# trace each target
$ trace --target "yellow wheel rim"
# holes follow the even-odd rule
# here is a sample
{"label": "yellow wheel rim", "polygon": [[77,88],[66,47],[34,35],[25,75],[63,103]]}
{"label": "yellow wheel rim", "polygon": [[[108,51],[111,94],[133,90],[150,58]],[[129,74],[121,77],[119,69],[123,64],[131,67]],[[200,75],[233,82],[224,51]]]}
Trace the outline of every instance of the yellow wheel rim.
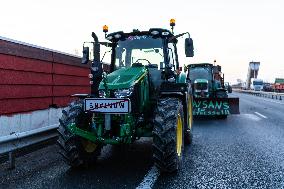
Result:
{"label": "yellow wheel rim", "polygon": [[97,144],[94,143],[88,140],[82,139],[82,144],[86,152],[91,153],[95,151],[97,147]]}
{"label": "yellow wheel rim", "polygon": [[182,123],[182,119],[180,114],[178,114],[177,127],[176,136],[177,134],[176,138],[177,150],[177,155],[180,156],[181,156],[182,148],[182,139],[183,141],[182,136],[183,138],[182,134],[183,132]]}
{"label": "yellow wheel rim", "polygon": [[191,97],[189,97],[188,104],[189,119],[189,120],[188,124],[189,122],[189,129],[193,128],[192,127],[193,119],[192,104],[192,100]]}

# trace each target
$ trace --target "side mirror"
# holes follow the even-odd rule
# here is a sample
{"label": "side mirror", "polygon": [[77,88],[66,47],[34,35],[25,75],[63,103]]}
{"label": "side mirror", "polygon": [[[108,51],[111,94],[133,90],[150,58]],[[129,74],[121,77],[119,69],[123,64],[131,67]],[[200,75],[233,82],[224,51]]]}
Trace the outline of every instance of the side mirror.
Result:
{"label": "side mirror", "polygon": [[89,61],[89,47],[83,47],[83,53],[82,62],[80,63],[84,64],[87,64]]}
{"label": "side mirror", "polygon": [[186,38],[185,41],[185,51],[186,57],[193,57],[194,55],[194,49],[193,42],[192,38]]}

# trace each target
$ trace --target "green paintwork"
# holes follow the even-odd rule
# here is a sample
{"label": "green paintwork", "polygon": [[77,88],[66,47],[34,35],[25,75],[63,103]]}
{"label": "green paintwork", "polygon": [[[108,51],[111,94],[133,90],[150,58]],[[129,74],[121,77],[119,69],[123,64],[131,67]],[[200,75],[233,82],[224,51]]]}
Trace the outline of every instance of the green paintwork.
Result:
{"label": "green paintwork", "polygon": [[[139,129],[135,128],[135,124],[137,121],[131,113],[130,114],[120,115],[112,115],[111,119],[113,123],[119,124],[119,129],[118,136],[114,138],[104,134],[104,114],[97,114],[93,119],[93,125],[91,131],[86,131],[79,128],[74,124],[69,125],[69,130],[74,134],[80,136],[89,140],[95,143],[110,144],[129,144],[133,142],[134,136],[140,137],[147,136],[152,136],[152,129],[146,128],[148,129],[142,128]],[[143,66],[137,67],[122,68],[113,72],[108,75],[104,77],[99,87],[100,90],[105,90],[108,97],[110,93],[110,90],[121,89],[126,89],[132,87],[136,84],[137,92],[141,95],[138,95],[139,99],[139,103],[138,108],[141,114],[145,113],[150,106],[149,97],[149,86],[148,73],[147,69]],[[112,128],[115,125],[111,125]]]}
{"label": "green paintwork", "polygon": [[88,131],[86,131],[77,127],[75,123],[70,124],[67,128],[72,134],[80,136],[89,140],[95,143],[110,144],[118,144],[123,143],[128,144],[132,143],[132,138],[134,133],[132,133],[134,126],[134,120],[132,116],[130,115],[125,115],[125,123],[120,125],[120,136],[115,138],[110,138],[106,136],[103,136],[103,122],[101,122],[101,117],[96,119],[98,120],[98,121],[96,125],[96,129],[92,129],[92,132]]}
{"label": "green paintwork", "polygon": [[[127,89],[133,86],[137,80],[138,79],[144,74],[148,71],[146,69],[143,65],[143,67],[135,67],[121,68],[107,75],[106,81],[107,83],[108,89],[112,90],[117,89]],[[105,85],[103,81],[100,84],[99,89],[105,89]]]}
{"label": "green paintwork", "polygon": [[145,77],[141,78],[139,85],[140,85],[139,92],[141,94],[140,97],[140,104],[139,108],[140,112],[146,111],[144,110],[148,108],[146,107],[149,107],[149,83],[148,78],[145,74]]}
{"label": "green paintwork", "polygon": [[70,132],[74,134],[82,137],[91,141],[95,143],[112,144],[119,144],[121,141],[118,139],[106,139],[96,135],[95,133],[86,131],[81,129],[77,127],[76,126],[75,124],[72,124],[68,125],[68,128]]}
{"label": "green paintwork", "polygon": [[184,73],[180,73],[182,74],[179,74],[177,79],[177,83],[186,83],[186,74]]}

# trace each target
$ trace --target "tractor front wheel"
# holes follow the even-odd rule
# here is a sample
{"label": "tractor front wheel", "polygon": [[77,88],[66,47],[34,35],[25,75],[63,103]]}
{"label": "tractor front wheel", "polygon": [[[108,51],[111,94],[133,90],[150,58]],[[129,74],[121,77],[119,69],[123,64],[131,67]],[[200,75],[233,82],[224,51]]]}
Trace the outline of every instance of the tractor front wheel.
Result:
{"label": "tractor front wheel", "polygon": [[155,165],[163,172],[168,172],[170,173],[178,170],[182,160],[184,143],[184,115],[182,102],[177,98],[164,98],[159,100],[156,114],[154,122],[153,137],[153,156]]}
{"label": "tractor front wheel", "polygon": [[72,103],[67,109],[62,111],[62,118],[59,120],[60,124],[58,129],[59,137],[57,142],[61,149],[60,153],[67,164],[74,168],[81,167],[88,167],[93,165],[100,154],[102,147],[103,146],[99,144],[95,144],[88,140],[73,134],[67,129],[70,124],[76,124],[76,126],[82,129],[86,129],[90,128],[91,119],[91,115],[84,112],[83,109],[83,101],[81,100]]}

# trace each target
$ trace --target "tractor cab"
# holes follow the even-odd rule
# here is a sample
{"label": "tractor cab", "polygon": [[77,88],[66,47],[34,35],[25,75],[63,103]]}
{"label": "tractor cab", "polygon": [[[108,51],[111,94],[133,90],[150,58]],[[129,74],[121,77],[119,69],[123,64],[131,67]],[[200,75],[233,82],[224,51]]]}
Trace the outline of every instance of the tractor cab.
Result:
{"label": "tractor cab", "polygon": [[[177,41],[170,39],[175,36],[168,30],[164,29],[151,29],[148,31],[141,31],[135,30],[129,33],[119,32],[108,34],[105,38],[110,41],[112,45],[112,57],[110,67],[110,73],[108,76],[108,81],[109,87],[114,89],[125,88],[134,88],[136,81],[139,77],[143,77],[143,75],[147,74],[149,78],[150,93],[154,94],[162,82],[167,79],[172,78],[176,79],[177,76],[174,70],[178,69],[179,63],[176,59],[176,45]],[[100,90],[105,90],[105,88],[102,81],[100,85]],[[126,82],[130,83],[126,87]]]}
{"label": "tractor cab", "polygon": [[[194,56],[193,45],[193,41],[190,37],[189,33],[183,33],[175,36],[172,31],[166,29],[156,28],[152,28],[147,31],[140,31],[136,29],[129,33],[121,31],[108,34],[108,27],[104,26],[105,37],[108,42],[99,42],[95,33],[92,34],[94,41],[94,55],[91,72],[92,94],[96,97],[110,97],[110,98],[118,96],[123,97],[130,97],[128,96],[121,95],[119,91],[129,94],[133,91],[137,83],[137,79],[143,78],[143,75],[148,75],[149,79],[149,84],[151,96],[155,95],[160,88],[163,82],[175,82],[182,77],[180,64],[178,60],[177,47],[178,38],[187,34],[189,37],[185,39],[185,53],[188,58]],[[110,48],[111,58],[109,65],[109,74],[103,74],[102,63],[100,59],[100,46],[102,45]],[[84,47],[83,54],[83,59],[82,63],[87,63],[89,60],[89,48]],[[104,75],[106,77],[97,77]]]}

